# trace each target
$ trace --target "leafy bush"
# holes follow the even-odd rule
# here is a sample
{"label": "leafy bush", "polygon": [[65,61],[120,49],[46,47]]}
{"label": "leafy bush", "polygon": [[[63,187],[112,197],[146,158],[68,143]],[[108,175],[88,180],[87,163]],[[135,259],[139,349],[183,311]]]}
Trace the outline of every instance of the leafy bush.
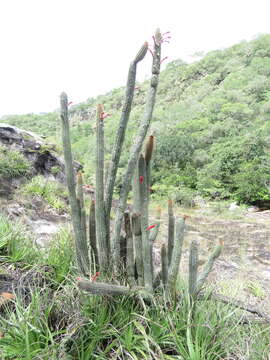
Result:
{"label": "leafy bush", "polygon": [[29,162],[27,160],[23,155],[23,154],[16,150],[13,150],[4,146],[0,145],[0,176],[2,176],[6,178],[12,178],[21,176],[25,176],[30,174],[31,166]]}

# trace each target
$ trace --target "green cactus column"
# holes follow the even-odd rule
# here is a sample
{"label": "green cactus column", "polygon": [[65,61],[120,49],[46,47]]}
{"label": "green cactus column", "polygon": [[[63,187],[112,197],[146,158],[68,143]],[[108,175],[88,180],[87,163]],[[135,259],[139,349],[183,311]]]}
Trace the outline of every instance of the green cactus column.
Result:
{"label": "green cactus column", "polygon": [[96,231],[95,212],[95,202],[92,198],[91,200],[90,208],[89,221],[89,242],[91,250],[91,260],[94,265],[93,267],[95,271],[98,271],[99,269],[99,265],[98,250],[96,236]]}
{"label": "green cactus column", "polygon": [[139,159],[138,166],[138,171],[140,187],[140,198],[141,206],[140,210],[141,214],[141,222],[142,242],[143,256],[144,278],[144,282],[147,289],[151,291],[153,287],[153,277],[152,254],[152,247],[149,239],[148,220],[148,195],[146,165],[145,160],[143,155],[141,154]]}
{"label": "green cactus column", "polygon": [[145,285],[144,284],[144,277],[143,256],[142,241],[141,220],[141,215],[138,211],[138,213],[133,213],[132,216],[132,231],[134,235],[134,240],[135,258],[136,268],[138,276],[138,284],[141,286]]}
{"label": "green cactus column", "polygon": [[106,215],[109,219],[110,215],[113,193],[117,171],[125,135],[127,124],[129,120],[134,93],[136,79],[137,65],[140,61],[142,61],[146,54],[148,49],[148,44],[149,43],[145,42],[131,63],[129,69],[128,77],[127,81],[125,99],[117,132],[113,149],[111,162],[108,170],[108,174],[106,183],[105,200],[105,205]]}
{"label": "green cactus column", "polygon": [[192,240],[190,247],[189,264],[189,294],[191,299],[194,300],[194,299],[196,295],[197,282],[198,272],[198,244],[196,240]]}
{"label": "green cactus column", "polygon": [[172,253],[171,263],[169,264],[168,277],[168,281],[169,287],[171,292],[174,293],[175,291],[176,284],[179,271],[179,267],[181,259],[182,253],[182,249],[184,238],[185,223],[185,219],[183,218],[179,218],[176,223],[175,236],[175,242]]}
{"label": "green cactus column", "polygon": [[99,260],[100,270],[105,272],[108,268],[109,264],[109,239],[107,235],[106,218],[105,212],[104,193],[104,112],[103,105],[99,104],[97,107],[96,126],[97,135],[96,138],[97,142],[96,143],[96,193],[95,191],[96,199],[95,217],[96,223],[96,237],[98,245],[99,251]]}
{"label": "green cactus column", "polygon": [[68,188],[70,205],[71,206],[72,222],[75,236],[75,240],[76,256],[77,260],[78,268],[81,273],[86,274],[89,272],[89,264],[88,247],[84,236],[82,232],[81,221],[81,210],[79,206],[79,202],[77,201],[75,183],[73,163],[71,148],[69,125],[68,112],[68,99],[66,93],[63,92],[60,97],[60,105],[61,109],[60,114],[62,125],[62,137],[64,153],[66,179]]}
{"label": "green cactus column", "polygon": [[145,107],[145,111],[141,121],[137,136],[131,149],[126,172],[124,176],[121,190],[120,194],[119,205],[116,216],[114,232],[112,240],[113,247],[114,253],[114,260],[117,265],[119,261],[120,254],[119,253],[120,245],[119,245],[121,229],[124,213],[126,206],[128,194],[130,190],[130,186],[132,177],[134,173],[139,156],[142,148],[143,142],[146,136],[149,127],[153,112],[154,108],[157,89],[160,69],[161,55],[161,48],[162,38],[159,29],[156,32],[154,39],[155,39],[154,48],[152,68],[152,76],[150,82],[150,86]]}
{"label": "green cactus column", "polygon": [[175,219],[173,209],[173,202],[170,198],[170,200],[168,200],[168,259],[169,265],[171,262],[172,254],[174,245],[175,227]]}

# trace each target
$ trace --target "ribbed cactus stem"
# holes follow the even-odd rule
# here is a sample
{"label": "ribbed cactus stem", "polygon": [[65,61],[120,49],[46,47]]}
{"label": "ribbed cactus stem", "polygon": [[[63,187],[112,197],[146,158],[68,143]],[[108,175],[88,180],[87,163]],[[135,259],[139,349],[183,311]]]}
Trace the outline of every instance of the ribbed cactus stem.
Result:
{"label": "ribbed cactus stem", "polygon": [[133,200],[133,212],[135,213],[139,213],[140,211],[140,186],[139,179],[138,166],[138,162],[135,170],[132,182]]}
{"label": "ribbed cactus stem", "polygon": [[136,64],[144,59],[145,55],[147,54],[148,48],[148,44],[149,43],[145,42],[140,49],[137,54],[134,60],[134,64],[135,62]]}
{"label": "ribbed cactus stem", "polygon": [[144,284],[144,279],[143,258],[142,242],[141,221],[141,215],[138,213],[133,213],[132,216],[132,231],[134,235],[134,241],[135,257],[136,269],[138,277],[138,284],[141,286],[145,285]]}
{"label": "ribbed cactus stem", "polygon": [[126,172],[123,178],[122,189],[121,187],[119,206],[116,215],[115,226],[112,241],[114,248],[115,261],[117,262],[119,258],[119,242],[121,230],[121,226],[124,212],[126,207],[127,199],[130,188],[131,180],[134,173],[141,149],[149,127],[153,112],[155,103],[159,74],[160,70],[161,54],[161,41],[157,41],[154,46],[152,69],[152,75],[150,83],[150,86],[146,102],[144,114],[141,121],[137,136],[131,149]]}
{"label": "ribbed cactus stem", "polygon": [[104,198],[104,121],[103,117],[104,111],[103,105],[99,104],[97,107],[96,128],[97,129],[96,156],[96,189],[95,193],[96,197],[96,235],[99,251],[99,263],[101,271],[106,271],[108,267],[109,263],[109,239],[107,236],[107,231],[105,211]]}
{"label": "ribbed cactus stem", "polygon": [[220,244],[216,246],[213,252],[211,253],[209,258],[205,265],[202,271],[198,277],[196,288],[196,293],[198,293],[200,291],[204,284],[207,278],[213,267],[215,261],[220,255],[223,247],[223,243],[220,243]]}
{"label": "ribbed cactus stem", "polygon": [[157,237],[159,231],[160,225],[161,213],[161,209],[160,206],[157,210],[156,218],[155,222],[155,226],[151,231],[149,237],[150,242],[152,245],[155,241]]}
{"label": "ribbed cactus stem", "polygon": [[125,212],[124,216],[124,220],[126,236],[126,243],[127,255],[126,268],[128,280],[129,285],[131,286],[135,285],[135,268],[134,253],[133,236],[131,228],[131,224],[129,212]]}
{"label": "ribbed cactus stem", "polygon": [[80,213],[81,223],[81,229],[83,240],[84,243],[87,244],[87,234],[86,215],[84,200],[83,187],[83,182],[82,173],[79,171],[77,174],[77,195],[78,205]]}
{"label": "ribbed cactus stem", "polygon": [[194,239],[191,243],[190,247],[189,262],[189,294],[192,300],[193,299],[194,299],[196,295],[197,284],[198,270],[198,242]]}
{"label": "ribbed cactus stem", "polygon": [[132,105],[134,93],[136,78],[137,65],[139,61],[143,60],[147,52],[148,44],[145,42],[130,65],[126,87],[125,101],[123,106],[118,128],[113,149],[112,154],[111,162],[108,171],[108,175],[106,183],[105,200],[105,208],[108,219],[110,215],[113,193],[116,176],[119,164],[120,157],[125,136],[126,128],[128,123]]}
{"label": "ribbed cactus stem", "polygon": [[161,269],[162,281],[163,284],[166,288],[168,281],[168,259],[166,246],[167,245],[163,244],[161,250],[161,259],[162,271]]}
{"label": "ribbed cactus stem", "polygon": [[140,188],[141,214],[141,223],[142,237],[143,257],[144,273],[144,277],[145,287],[151,291],[153,286],[153,277],[152,254],[152,247],[149,239],[148,220],[148,199],[146,177],[146,166],[144,157],[141,153],[138,164]]}
{"label": "ribbed cactus stem", "polygon": [[148,209],[150,197],[151,175],[151,159],[153,154],[154,142],[154,138],[151,134],[151,136],[149,136],[146,142],[145,149],[145,155],[144,155],[146,167],[146,175],[147,195],[147,200],[148,198],[147,205],[147,222],[150,222],[148,221],[149,217],[149,211]]}
{"label": "ribbed cactus stem", "polygon": [[126,268],[127,252],[127,240],[125,236],[121,235],[120,240],[120,255],[121,265],[124,267],[122,268]]}
{"label": "ribbed cactus stem", "polygon": [[87,247],[87,244],[84,240],[81,229],[81,222],[80,211],[76,195],[75,181],[74,174],[73,161],[72,157],[70,135],[69,127],[68,108],[68,99],[66,93],[63,92],[60,97],[60,114],[62,126],[62,137],[64,154],[65,164],[65,171],[67,184],[68,188],[70,205],[71,206],[72,222],[75,236],[75,240],[76,256],[77,260],[78,268],[81,273],[86,274],[89,272],[89,259]]}
{"label": "ribbed cactus stem", "polygon": [[176,284],[179,271],[180,261],[181,263],[182,250],[184,238],[185,222],[185,218],[181,218],[176,221],[175,238],[175,243],[173,249],[172,255],[171,262],[169,265],[168,277],[168,281],[169,287],[171,292],[174,293],[175,291]]}
{"label": "ribbed cactus stem", "polygon": [[173,208],[173,202],[170,198],[168,201],[168,261],[170,265],[173,251],[174,244],[175,226],[175,220]]}
{"label": "ribbed cactus stem", "polygon": [[138,297],[148,301],[153,301],[153,296],[147,289],[140,287],[134,287],[132,288],[123,286],[107,284],[105,283],[96,282],[92,282],[88,280],[79,278],[77,284],[80,290],[82,290],[94,295],[98,295],[121,296],[138,296]]}
{"label": "ribbed cactus stem", "polygon": [[145,158],[146,164],[147,166],[150,162],[151,161],[154,147],[154,136],[152,135],[150,136],[149,136],[145,146]]}
{"label": "ribbed cactus stem", "polygon": [[99,269],[99,265],[98,252],[96,236],[96,231],[95,212],[95,200],[91,199],[90,207],[89,222],[89,241],[91,250],[92,262],[94,262],[94,268],[97,272]]}

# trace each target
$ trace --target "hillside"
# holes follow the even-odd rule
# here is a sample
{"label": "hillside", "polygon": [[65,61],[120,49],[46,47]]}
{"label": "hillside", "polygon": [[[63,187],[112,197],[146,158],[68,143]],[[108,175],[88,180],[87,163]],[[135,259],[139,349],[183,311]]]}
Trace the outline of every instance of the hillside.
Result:
{"label": "hillside", "polygon": [[[177,201],[181,202],[193,197],[196,193],[213,198],[220,199],[230,198],[240,202],[255,203],[267,203],[270,199],[269,185],[270,181],[269,141],[270,91],[270,35],[262,35],[250,42],[242,42],[227,49],[210,52],[200,60],[188,65],[180,60],[171,62],[161,74],[156,107],[150,131],[155,134],[157,141],[152,187],[157,197],[173,193]],[[93,165],[95,141],[94,134],[94,108],[97,103],[104,103],[106,111],[113,115],[106,119],[107,151],[106,157],[109,162],[115,131],[117,126],[125,88],[115,89],[107,94],[71,107],[70,112],[73,121],[72,136],[75,158],[84,164],[88,181],[92,182]],[[57,112],[39,115],[7,116],[0,119],[4,122],[39,133],[60,144],[60,126]],[[126,141],[128,147],[132,139],[143,109],[147,85],[147,81],[138,85]],[[125,155],[122,159],[123,167],[126,160]]]}

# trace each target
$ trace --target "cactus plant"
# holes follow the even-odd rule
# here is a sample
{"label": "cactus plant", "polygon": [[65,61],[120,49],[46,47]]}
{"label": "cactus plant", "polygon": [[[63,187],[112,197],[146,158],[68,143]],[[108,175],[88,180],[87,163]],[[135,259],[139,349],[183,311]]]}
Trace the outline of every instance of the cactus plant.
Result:
{"label": "cactus plant", "polygon": [[[153,244],[157,236],[160,226],[160,211],[154,224],[149,224],[149,210],[151,175],[151,162],[154,146],[154,136],[150,135],[146,142],[144,155],[142,149],[147,133],[154,108],[161,62],[161,45],[163,41],[161,33],[157,30],[154,37],[154,45],[152,69],[152,74],[144,113],[139,127],[137,136],[131,149],[126,171],[124,175],[117,209],[112,238],[110,238],[110,219],[114,187],[127,125],[131,110],[135,86],[137,65],[145,56],[149,45],[145,42],[130,65],[124,104],[108,170],[105,182],[104,177],[104,120],[106,116],[103,105],[99,104],[97,108],[96,129],[97,134],[96,153],[96,202],[92,199],[87,231],[83,191],[83,183],[82,174],[78,173],[76,191],[70,142],[68,116],[68,103],[66,93],[61,94],[61,114],[66,172],[75,238],[76,252],[79,271],[84,275],[92,271],[89,267],[88,244],[91,250],[91,263],[95,263],[95,269],[106,274],[112,261],[116,271],[122,259],[127,278],[127,282],[130,287],[99,283],[79,278],[78,283],[79,288],[94,294],[107,294],[111,295],[132,294],[138,294],[143,297],[149,297],[158,285],[161,278],[164,287],[171,292],[175,292],[182,252],[185,226],[185,217],[175,218],[172,200],[168,201],[168,242],[161,248],[162,269],[154,281],[153,250]],[[213,266],[215,260],[221,252],[221,245],[214,250],[200,275],[197,271],[198,257],[198,247],[196,242],[192,242],[190,253],[189,282],[189,293],[195,299]],[[127,199],[132,183],[134,203],[133,213],[126,212]],[[123,235],[123,224],[126,235]]]}

